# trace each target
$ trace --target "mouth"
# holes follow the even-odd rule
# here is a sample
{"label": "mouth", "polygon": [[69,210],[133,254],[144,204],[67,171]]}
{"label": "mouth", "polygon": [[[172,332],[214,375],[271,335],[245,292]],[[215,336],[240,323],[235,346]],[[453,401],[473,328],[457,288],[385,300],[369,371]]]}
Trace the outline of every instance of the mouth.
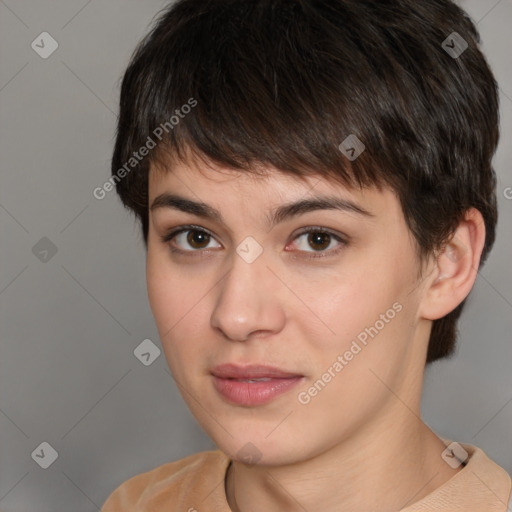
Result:
{"label": "mouth", "polygon": [[211,371],[212,375],[220,378],[229,379],[242,380],[246,381],[251,380],[255,380],[259,381],[267,379],[275,379],[284,378],[303,377],[303,375],[282,370],[276,367],[264,365],[249,365],[245,366],[232,364],[223,364],[217,366]]}
{"label": "mouth", "polygon": [[288,391],[304,379],[303,375],[282,370],[278,368],[264,365],[239,366],[232,364],[226,364],[215,367],[211,372],[214,387],[224,400],[232,404],[247,406],[261,405],[269,402]]}

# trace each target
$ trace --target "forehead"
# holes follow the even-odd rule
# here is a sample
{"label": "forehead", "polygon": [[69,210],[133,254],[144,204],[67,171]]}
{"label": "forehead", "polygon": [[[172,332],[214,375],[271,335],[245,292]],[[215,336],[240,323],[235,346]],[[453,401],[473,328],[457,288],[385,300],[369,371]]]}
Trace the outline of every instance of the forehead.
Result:
{"label": "forehead", "polygon": [[148,181],[149,205],[160,195],[165,193],[184,195],[195,201],[199,201],[218,204],[222,207],[232,203],[238,203],[243,205],[256,203],[263,207],[292,200],[320,197],[343,198],[348,202],[370,205],[377,209],[381,206],[388,207],[397,201],[396,195],[390,188],[373,186],[364,188],[350,185],[342,180],[334,177],[311,173],[307,175],[299,175],[269,167],[260,166],[250,171],[229,169],[209,162],[191,160],[186,162],[174,161],[171,165],[151,164]]}

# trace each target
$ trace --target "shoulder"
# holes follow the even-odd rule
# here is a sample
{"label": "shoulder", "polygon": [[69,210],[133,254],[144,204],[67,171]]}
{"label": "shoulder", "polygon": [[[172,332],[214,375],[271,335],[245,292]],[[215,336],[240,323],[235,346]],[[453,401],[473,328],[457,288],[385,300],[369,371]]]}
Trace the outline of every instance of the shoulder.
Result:
{"label": "shoulder", "polygon": [[109,497],[101,509],[102,512],[120,512],[124,511],[139,512],[158,510],[194,510],[195,504],[203,501],[203,510],[205,510],[203,500],[207,499],[213,503],[220,504],[225,499],[224,486],[219,484],[223,479],[230,460],[223,452],[217,450],[197,453],[176,461],[168,463],[143,473],[134,476],[119,486]]}
{"label": "shoulder", "polygon": [[508,472],[489,458],[483,450],[475,446],[461,443],[469,455],[467,463],[461,472],[466,474],[461,478],[467,485],[472,487],[475,494],[478,492],[482,498],[485,496],[496,502],[497,511],[501,509],[506,510],[511,498],[512,486],[512,479]]}
{"label": "shoulder", "polygon": [[[506,471],[487,456],[483,450],[473,445],[461,443],[451,443],[445,439],[445,443],[451,447],[455,444],[460,448],[452,451],[463,455],[461,462],[465,462],[464,467],[442,486],[418,502],[402,510],[401,512],[421,512],[439,510],[445,510],[465,512],[507,512],[511,496],[512,481],[510,476]],[[456,458],[460,457],[455,453]]]}

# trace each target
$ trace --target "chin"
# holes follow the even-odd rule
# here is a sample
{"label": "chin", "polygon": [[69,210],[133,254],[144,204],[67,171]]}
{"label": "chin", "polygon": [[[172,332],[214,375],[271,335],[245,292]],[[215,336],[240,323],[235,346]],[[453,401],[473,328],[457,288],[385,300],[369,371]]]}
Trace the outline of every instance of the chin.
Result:
{"label": "chin", "polygon": [[244,435],[235,435],[232,437],[225,435],[220,439],[211,438],[222,452],[235,461],[249,465],[268,466],[280,466],[292,464],[304,459],[307,452],[298,440],[294,440],[289,436],[277,436],[273,439],[266,438],[267,433],[260,432],[253,435],[248,434]]}

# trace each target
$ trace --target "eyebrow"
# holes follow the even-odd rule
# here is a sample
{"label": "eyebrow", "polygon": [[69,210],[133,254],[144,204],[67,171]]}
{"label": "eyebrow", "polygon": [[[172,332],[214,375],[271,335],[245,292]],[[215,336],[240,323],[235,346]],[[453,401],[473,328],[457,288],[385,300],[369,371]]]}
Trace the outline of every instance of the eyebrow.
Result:
{"label": "eyebrow", "polygon": [[[272,227],[282,222],[309,212],[321,210],[335,210],[354,213],[366,217],[376,217],[371,213],[356,203],[350,200],[334,196],[318,196],[313,198],[301,200],[282,205],[274,209],[267,217],[268,224]],[[224,219],[219,211],[213,207],[205,203],[192,200],[176,194],[163,193],[157,196],[152,203],[150,207],[150,212],[160,208],[168,208],[191,214],[203,218],[219,222],[225,225]]]}

